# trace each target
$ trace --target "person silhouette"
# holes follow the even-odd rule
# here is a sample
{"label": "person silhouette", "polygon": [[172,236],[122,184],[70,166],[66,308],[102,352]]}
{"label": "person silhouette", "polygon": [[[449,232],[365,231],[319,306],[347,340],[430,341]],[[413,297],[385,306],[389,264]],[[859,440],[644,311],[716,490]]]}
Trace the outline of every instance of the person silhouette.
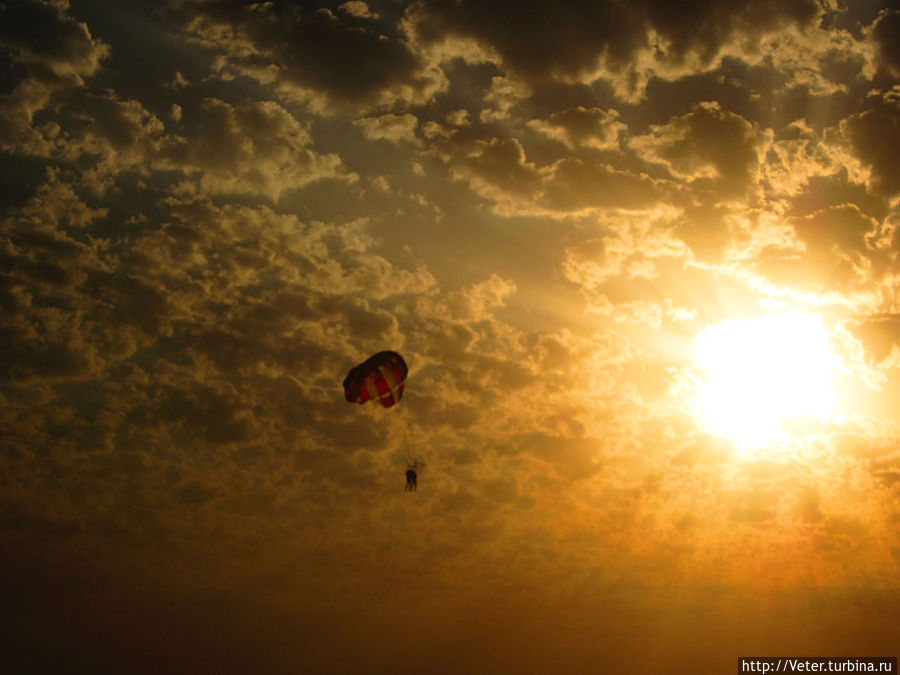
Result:
{"label": "person silhouette", "polygon": [[408,467],[406,471],[406,491],[417,491],[417,474],[414,468]]}

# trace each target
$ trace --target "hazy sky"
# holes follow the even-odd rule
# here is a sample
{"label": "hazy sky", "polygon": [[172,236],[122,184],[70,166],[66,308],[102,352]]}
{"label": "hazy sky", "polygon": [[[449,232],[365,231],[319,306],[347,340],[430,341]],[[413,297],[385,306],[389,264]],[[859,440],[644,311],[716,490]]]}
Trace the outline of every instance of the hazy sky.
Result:
{"label": "hazy sky", "polygon": [[[734,672],[738,655],[898,655],[900,595],[900,10],[888,0],[546,2],[455,0],[242,3],[236,0],[3,0],[0,4],[0,499],[0,669],[108,672],[663,672]],[[402,401],[391,409],[346,403],[340,383],[351,367],[383,348],[402,352],[411,369]],[[417,494],[402,489],[408,456],[424,460]]]}

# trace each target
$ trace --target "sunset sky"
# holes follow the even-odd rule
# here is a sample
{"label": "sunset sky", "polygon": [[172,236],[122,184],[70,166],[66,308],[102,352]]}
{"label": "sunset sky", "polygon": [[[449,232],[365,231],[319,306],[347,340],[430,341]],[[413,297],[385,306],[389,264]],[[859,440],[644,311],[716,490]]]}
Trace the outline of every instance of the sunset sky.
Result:
{"label": "sunset sky", "polygon": [[[734,673],[739,656],[897,656],[900,640],[900,8],[890,0],[415,1],[1,0],[0,22],[0,670],[13,672]],[[387,348],[402,353],[410,369],[404,397],[392,408],[347,403],[340,384],[350,367]],[[404,492],[406,460],[422,460],[418,493]]]}

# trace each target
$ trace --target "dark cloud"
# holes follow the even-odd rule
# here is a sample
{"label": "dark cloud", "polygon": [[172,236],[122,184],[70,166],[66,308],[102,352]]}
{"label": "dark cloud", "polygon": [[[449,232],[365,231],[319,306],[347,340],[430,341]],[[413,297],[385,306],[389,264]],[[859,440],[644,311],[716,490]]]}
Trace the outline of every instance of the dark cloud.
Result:
{"label": "dark cloud", "polygon": [[199,172],[210,182],[209,187],[216,191],[261,191],[277,198],[285,189],[297,187],[307,182],[340,175],[340,160],[335,155],[323,156],[308,149],[309,135],[287,111],[274,101],[244,101],[236,105],[213,99],[205,99],[196,111],[185,111],[183,123],[197,130],[196,134],[167,136],[160,144],[158,159],[161,168],[180,168],[188,172]]}
{"label": "dark cloud", "polygon": [[521,143],[516,139],[493,138],[486,140],[467,138],[467,134],[453,131],[442,137],[445,132],[435,125],[431,127],[434,151],[447,162],[454,174],[467,181],[475,191],[495,204],[496,210],[501,213],[577,212],[584,209],[609,207],[638,208],[650,206],[663,197],[665,186],[645,174],[611,166],[602,155],[590,154],[580,157],[567,157],[542,167],[528,159]]}
{"label": "dark cloud", "polygon": [[360,17],[358,13],[275,3],[243,6],[226,2],[189,2],[180,8],[189,23],[189,30],[208,46],[218,48],[223,45],[238,69],[252,75],[313,91],[338,105],[366,106],[389,103],[394,97],[411,102],[421,98],[422,92],[434,89],[433,75],[426,72],[424,62],[396,32],[373,17]]}
{"label": "dark cloud", "polygon": [[874,98],[870,109],[850,117],[845,121],[846,129],[853,147],[859,158],[872,169],[874,180],[874,187],[888,196],[895,195],[900,189],[900,164],[895,153],[888,149],[900,140],[900,98],[894,94],[887,94],[883,97]]}
{"label": "dark cloud", "polygon": [[98,72],[101,61],[109,55],[108,46],[93,38],[87,26],[68,15],[66,3],[46,3],[17,1],[0,6],[0,50],[7,64],[4,91],[0,99],[0,151],[7,152],[14,148],[28,147],[28,154],[41,153],[44,143],[32,125],[33,116],[48,104],[53,94],[84,83],[83,78]]}
{"label": "dark cloud", "polygon": [[854,205],[863,213],[881,222],[888,214],[890,209],[886,199],[882,196],[868,190],[865,184],[851,180],[845,168],[833,174],[825,176],[808,176],[803,191],[792,198],[790,215],[804,216],[827,208],[850,204]]}
{"label": "dark cloud", "polygon": [[636,175],[628,172],[617,170],[601,162],[598,163],[576,159],[562,161],[553,167],[544,182],[541,203],[554,210],[571,211],[594,207],[619,207],[625,209],[630,209],[646,207],[659,201],[663,195],[657,182],[644,175]]}
{"label": "dark cloud", "polygon": [[900,48],[895,37],[900,31],[900,9],[884,9],[872,25],[872,35],[878,49],[878,67],[885,75],[895,78],[900,77]]}
{"label": "dark cloud", "polygon": [[869,358],[877,364],[887,358],[895,345],[900,344],[900,316],[894,315],[886,315],[872,317],[858,322],[855,331],[862,341]]}
{"label": "dark cloud", "polygon": [[793,24],[802,26],[810,24],[820,11],[819,5],[809,0],[794,0],[785,3],[773,1],[741,6],[726,1],[708,0],[687,3],[678,7],[660,0],[650,0],[646,5],[645,11],[651,25],[664,37],[670,41],[670,48],[676,56],[682,57],[695,49],[704,60],[710,61],[726,41],[736,35],[745,40],[757,39],[767,31]]}
{"label": "dark cloud", "polygon": [[153,149],[153,144],[163,131],[164,127],[161,121],[151,114],[137,100],[120,100],[111,92],[104,92],[101,96],[84,90],[76,90],[55,110],[54,123],[65,129],[63,137],[59,139],[60,153],[72,160],[77,147],[83,154],[100,155],[113,155],[117,161],[117,170],[142,162]]}
{"label": "dark cloud", "polygon": [[32,2],[25,0],[13,0],[4,3],[0,11],[0,47],[13,53],[15,60],[34,68],[45,68],[58,77],[91,75],[97,68],[99,63],[108,53],[103,44],[93,39],[87,25],[72,18],[67,12],[68,2]]}
{"label": "dark cloud", "polygon": [[807,288],[811,287],[821,290],[832,288],[850,289],[865,283],[870,271],[873,259],[877,261],[880,256],[869,243],[869,237],[876,232],[876,222],[862,214],[856,207],[842,206],[816,212],[805,217],[789,219],[803,246],[804,253],[796,252],[774,254],[764,262],[764,269],[768,268],[775,278]]}
{"label": "dark cloud", "polygon": [[618,119],[618,113],[614,110],[609,111],[598,108],[587,109],[579,106],[550,114],[546,121],[534,120],[530,123],[537,129],[548,136],[561,140],[572,148],[584,145],[601,149],[617,146],[618,136],[625,127]]}
{"label": "dark cloud", "polygon": [[504,65],[533,77],[580,75],[595,68],[600,55],[606,52],[617,61],[624,60],[645,43],[646,38],[641,33],[640,17],[627,7],[610,3],[589,3],[569,2],[556,7],[540,3],[491,4],[435,2],[412,7],[411,19],[415,26],[417,38],[425,42],[437,42],[449,35],[472,37],[499,51]]}
{"label": "dark cloud", "polygon": [[761,140],[759,130],[739,116],[723,111],[716,103],[702,103],[686,115],[670,120],[665,126],[653,128],[650,135],[634,139],[632,143],[646,150],[648,156],[666,164],[674,175],[688,182],[701,195],[708,190],[725,199],[744,195],[753,185],[759,160],[758,149]]}
{"label": "dark cloud", "polygon": [[[449,36],[469,37],[498,52],[504,66],[535,80],[554,77],[592,80],[603,59],[615,70],[624,69],[640,51],[657,50],[656,57],[681,62],[692,54],[709,64],[727,41],[737,35],[750,40],[785,24],[809,24],[819,12],[818,4],[809,0],[798,0],[791,3],[772,3],[744,8],[729,2],[696,2],[674,8],[671,4],[651,1],[631,4],[571,2],[555,5],[535,2],[502,4],[432,2],[413,7],[410,16],[417,38],[426,44],[439,42]],[[651,40],[648,30],[655,30],[657,41]]]}

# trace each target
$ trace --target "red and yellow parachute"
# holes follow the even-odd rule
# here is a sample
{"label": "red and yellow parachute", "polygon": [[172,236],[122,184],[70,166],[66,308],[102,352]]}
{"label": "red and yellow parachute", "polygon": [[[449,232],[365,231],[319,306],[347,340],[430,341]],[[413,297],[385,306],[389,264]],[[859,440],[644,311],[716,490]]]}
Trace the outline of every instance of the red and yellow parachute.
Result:
{"label": "red and yellow parachute", "polygon": [[372,356],[367,360],[351,369],[343,382],[345,397],[348,402],[364,403],[370,400],[377,400],[385,407],[391,407],[401,399],[408,370],[407,365],[400,355],[392,351],[382,351]]}

